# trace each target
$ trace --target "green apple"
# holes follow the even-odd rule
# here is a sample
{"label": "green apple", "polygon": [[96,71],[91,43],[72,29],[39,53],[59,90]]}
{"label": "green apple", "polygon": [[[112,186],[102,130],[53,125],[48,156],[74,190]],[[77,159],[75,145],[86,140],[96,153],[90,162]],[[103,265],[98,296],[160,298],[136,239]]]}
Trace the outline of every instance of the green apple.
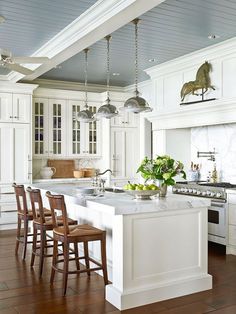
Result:
{"label": "green apple", "polygon": [[143,190],[151,190],[150,186],[148,185],[144,185]]}

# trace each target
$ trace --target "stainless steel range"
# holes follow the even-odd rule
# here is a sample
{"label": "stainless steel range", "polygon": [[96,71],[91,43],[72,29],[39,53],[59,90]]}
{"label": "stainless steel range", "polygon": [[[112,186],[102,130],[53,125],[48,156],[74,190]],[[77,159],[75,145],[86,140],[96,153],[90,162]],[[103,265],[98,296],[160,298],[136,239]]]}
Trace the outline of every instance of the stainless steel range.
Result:
{"label": "stainless steel range", "polygon": [[172,189],[173,193],[203,197],[211,199],[211,204],[208,210],[208,240],[217,243],[221,244],[226,245],[226,236],[227,228],[226,221],[227,199],[227,195],[226,190],[229,188],[236,188],[236,185],[224,182],[219,183],[197,182],[178,182]]}

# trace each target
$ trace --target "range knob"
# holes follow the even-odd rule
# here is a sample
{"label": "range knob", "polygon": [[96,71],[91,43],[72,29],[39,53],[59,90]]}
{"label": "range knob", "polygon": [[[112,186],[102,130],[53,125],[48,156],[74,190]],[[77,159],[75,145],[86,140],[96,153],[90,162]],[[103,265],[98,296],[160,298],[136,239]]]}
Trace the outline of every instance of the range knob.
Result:
{"label": "range knob", "polygon": [[209,196],[211,196],[211,191],[207,191],[206,194]]}
{"label": "range knob", "polygon": [[[194,189],[193,188],[192,193],[196,194],[198,192],[196,191],[198,190]],[[200,192],[200,191],[199,190],[199,192]]]}
{"label": "range knob", "polygon": [[193,193],[193,189],[189,189],[188,191],[189,193]]}
{"label": "range knob", "polygon": [[213,197],[217,194],[215,192],[211,192],[210,195],[212,197]]}
{"label": "range knob", "polygon": [[179,191],[176,189],[178,188],[173,187],[172,191],[175,192]]}
{"label": "range knob", "polygon": [[218,192],[217,194],[216,192],[216,197],[219,198],[222,196],[220,192]]}
{"label": "range knob", "polygon": [[206,191],[203,191],[200,193],[202,196],[206,196],[207,194],[207,192]]}
{"label": "range knob", "polygon": [[201,193],[200,189],[199,191],[198,189],[196,192],[197,195],[200,195]]}

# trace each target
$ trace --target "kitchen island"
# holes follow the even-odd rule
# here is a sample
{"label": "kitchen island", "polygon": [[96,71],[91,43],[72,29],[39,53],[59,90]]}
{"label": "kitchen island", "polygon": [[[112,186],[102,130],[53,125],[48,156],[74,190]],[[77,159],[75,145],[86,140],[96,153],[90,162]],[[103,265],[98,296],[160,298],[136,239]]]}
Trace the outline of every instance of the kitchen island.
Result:
{"label": "kitchen island", "polygon": [[[134,200],[131,196],[124,193],[113,193],[107,192],[102,196],[79,197],[76,188],[76,184],[32,184],[33,187],[40,188],[43,196],[47,189],[53,193],[64,194],[68,213],[71,218],[77,219],[79,223],[88,223],[107,231],[107,255],[109,279],[112,283],[106,286],[106,300],[121,310],[197,292],[212,288],[212,278],[207,272],[207,207],[210,202],[206,199],[171,194],[170,192],[166,198],[149,200]],[[94,242],[89,248],[91,257],[100,260],[100,247]]]}

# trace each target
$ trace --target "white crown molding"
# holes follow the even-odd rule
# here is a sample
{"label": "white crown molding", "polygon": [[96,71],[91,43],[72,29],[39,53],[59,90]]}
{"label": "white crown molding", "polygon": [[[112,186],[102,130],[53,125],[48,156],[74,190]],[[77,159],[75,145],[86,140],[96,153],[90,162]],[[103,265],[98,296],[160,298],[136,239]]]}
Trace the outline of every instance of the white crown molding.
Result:
{"label": "white crown molding", "polygon": [[152,79],[178,71],[183,71],[183,69],[195,66],[197,66],[206,60],[213,60],[219,58],[225,57],[226,55],[231,54],[236,52],[236,37],[233,38],[214,45],[210,46],[189,54],[180,57],[161,64],[160,65],[156,65],[148,69],[144,70]]}
{"label": "white crown molding", "polygon": [[0,85],[0,92],[13,92],[27,94],[33,94],[33,91],[39,86],[36,84],[29,84],[19,83],[15,83],[4,81],[2,81]]}
{"label": "white crown molding", "polygon": [[[39,85],[39,87],[45,88],[60,89],[69,90],[80,91],[84,91],[85,89],[84,83],[76,82],[65,81],[55,80],[39,79],[37,79],[32,82]],[[90,92],[105,92],[107,89],[106,85],[93,84],[89,84],[86,89]],[[124,92],[124,88],[122,87],[114,86],[110,86],[110,91]]]}
{"label": "white crown molding", "polygon": [[[34,73],[25,77],[26,80],[32,81],[52,68],[70,58],[84,49],[105,37],[106,35],[115,31],[129,22],[133,19],[163,2],[165,0],[99,0],[92,6],[45,44],[31,56],[46,56],[50,58],[50,61],[38,67],[35,65],[29,65],[29,69],[34,69]],[[22,78],[22,75],[14,72],[12,72],[10,78],[11,81],[16,82]]]}
{"label": "white crown molding", "polygon": [[[84,91],[67,90],[57,89],[46,88],[38,87],[34,92],[33,97],[44,98],[63,99],[67,100],[71,100],[84,101],[85,99],[85,95]],[[88,92],[88,101],[96,103],[101,103],[106,100],[107,96],[107,92]],[[114,92],[110,92],[110,97],[111,101],[123,102],[131,95],[128,93],[120,92],[116,92],[112,91]]]}
{"label": "white crown molding", "polygon": [[153,130],[159,130],[180,128],[184,128],[200,126],[231,123],[236,123],[236,98],[223,98],[207,103],[199,103],[186,106],[181,106],[180,110],[173,112],[166,112],[156,111],[148,115],[147,117],[153,124]]}

